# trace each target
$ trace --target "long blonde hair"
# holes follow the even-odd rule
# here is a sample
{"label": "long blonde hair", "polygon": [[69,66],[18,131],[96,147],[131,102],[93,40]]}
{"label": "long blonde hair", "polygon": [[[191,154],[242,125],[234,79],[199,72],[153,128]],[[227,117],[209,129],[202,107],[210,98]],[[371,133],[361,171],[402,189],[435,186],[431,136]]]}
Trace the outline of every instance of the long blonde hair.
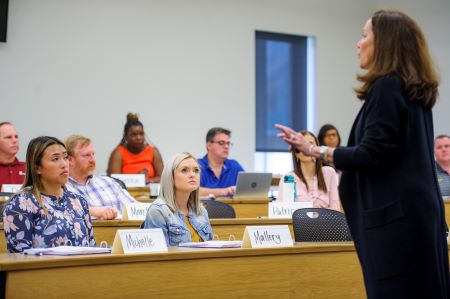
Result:
{"label": "long blonde hair", "polygon": [[46,136],[41,136],[31,140],[28,145],[27,149],[26,158],[26,174],[25,179],[20,192],[25,193],[33,194],[41,207],[44,209],[45,213],[47,213],[47,210],[43,203],[41,193],[43,189],[43,186],[40,175],[38,174],[37,169],[41,164],[42,159],[44,152],[49,146],[57,144],[62,146],[66,148],[64,144],[58,139],[54,137]]}
{"label": "long blonde hair", "polygon": [[[161,185],[159,197],[165,202],[172,212],[175,212],[177,209],[175,198],[175,194],[174,173],[179,164],[184,160],[191,158],[195,160],[198,165],[197,159],[190,154],[185,152],[181,152],[171,157],[165,165],[162,173],[160,183]],[[188,203],[188,207],[193,210],[195,214],[200,215],[202,207],[200,201],[199,192],[199,188],[195,189],[197,190],[191,192],[189,196]]]}

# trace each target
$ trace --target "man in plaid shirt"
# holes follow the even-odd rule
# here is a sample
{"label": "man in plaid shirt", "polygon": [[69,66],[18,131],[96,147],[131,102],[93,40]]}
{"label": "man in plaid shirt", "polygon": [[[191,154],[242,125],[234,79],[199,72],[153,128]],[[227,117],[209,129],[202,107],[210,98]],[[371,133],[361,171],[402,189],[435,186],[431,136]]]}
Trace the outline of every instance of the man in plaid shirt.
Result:
{"label": "man in plaid shirt", "polygon": [[88,201],[90,214],[93,218],[106,220],[122,218],[120,212],[124,203],[133,203],[137,201],[118,183],[110,177],[93,175],[96,165],[95,152],[90,139],[80,135],[71,135],[65,142],[69,158],[69,179],[66,186],[69,190],[84,197]]}

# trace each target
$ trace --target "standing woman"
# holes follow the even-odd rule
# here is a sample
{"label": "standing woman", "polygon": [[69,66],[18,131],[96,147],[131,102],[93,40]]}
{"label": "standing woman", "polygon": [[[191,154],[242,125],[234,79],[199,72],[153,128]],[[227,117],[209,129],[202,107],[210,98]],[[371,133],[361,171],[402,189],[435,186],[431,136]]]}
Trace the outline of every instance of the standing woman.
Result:
{"label": "standing woman", "polygon": [[354,123],[349,139],[348,146],[335,149],[310,145],[303,136],[286,127],[276,125],[282,132],[280,136],[296,150],[333,164],[343,172],[339,188],[341,200],[362,266],[368,298],[449,298],[449,267],[444,208],[437,183],[434,166],[433,147],[433,126],[432,111],[438,92],[438,78],[432,64],[424,36],[415,21],[403,13],[395,10],[379,10],[364,25],[362,38],[357,45],[361,68],[367,71],[357,78],[363,85],[356,89],[356,94],[364,103]]}
{"label": "standing woman", "polygon": [[[293,173],[286,174],[293,176],[295,181],[295,193],[298,197],[293,200],[299,202],[312,201],[315,208],[324,208],[333,209],[339,211],[340,207],[337,184],[337,175],[335,171],[332,167],[322,165],[322,161],[320,159],[305,155],[299,151],[299,153],[293,152],[292,155],[294,169]],[[300,134],[302,134],[309,143],[318,146],[318,141],[314,134],[308,131],[301,131]],[[280,181],[279,185],[277,201],[284,201],[284,176]]]}
{"label": "standing woman", "polygon": [[4,212],[4,228],[8,252],[21,252],[25,249],[54,247],[62,245],[83,246],[95,246],[93,230],[87,202],[84,198],[68,191],[65,187],[69,174],[69,165],[67,152],[64,144],[54,137],[42,136],[31,140],[27,148],[26,161],[26,178],[21,190],[11,198]]}
{"label": "standing woman", "polygon": [[200,167],[196,159],[191,155],[187,153],[180,153],[169,159],[162,173],[160,194],[158,199],[149,207],[144,225],[144,228],[161,228],[164,234],[166,241],[169,246],[176,246],[180,243],[189,242],[199,242],[213,239],[212,229],[209,220],[207,212],[201,203],[199,198],[200,176]]}
{"label": "standing woman", "polygon": [[107,173],[108,175],[115,174],[136,174],[140,173],[146,175],[146,182],[159,183],[163,167],[163,163],[161,155],[158,149],[147,142],[145,136],[143,124],[139,120],[137,114],[129,113],[127,115],[127,121],[125,125],[122,139],[118,147],[114,149],[110,156]]}

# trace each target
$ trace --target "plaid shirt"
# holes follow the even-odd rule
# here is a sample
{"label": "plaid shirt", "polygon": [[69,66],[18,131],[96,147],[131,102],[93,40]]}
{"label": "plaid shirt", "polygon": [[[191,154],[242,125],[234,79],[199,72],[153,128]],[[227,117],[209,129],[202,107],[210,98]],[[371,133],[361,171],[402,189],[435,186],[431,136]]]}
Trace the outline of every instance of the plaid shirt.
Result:
{"label": "plaid shirt", "polygon": [[90,207],[112,206],[120,212],[117,218],[121,218],[121,213],[122,203],[133,203],[137,201],[130,195],[126,189],[124,189],[116,182],[111,178],[104,176],[98,176],[94,175],[87,179],[85,186],[78,183],[70,177],[66,185],[69,191],[72,191],[73,193],[82,195],[87,201]]}
{"label": "plaid shirt", "polygon": [[444,197],[449,197],[450,195],[450,176],[436,161],[436,169],[438,180],[439,186],[441,191],[441,195]]}

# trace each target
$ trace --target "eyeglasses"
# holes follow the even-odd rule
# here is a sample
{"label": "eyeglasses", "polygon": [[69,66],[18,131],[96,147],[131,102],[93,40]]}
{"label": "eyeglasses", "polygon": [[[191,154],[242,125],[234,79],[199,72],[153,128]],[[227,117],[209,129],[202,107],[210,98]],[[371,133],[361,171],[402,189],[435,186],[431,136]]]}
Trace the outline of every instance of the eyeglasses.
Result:
{"label": "eyeglasses", "polygon": [[222,140],[220,141],[211,141],[211,143],[216,143],[220,145],[221,146],[227,146],[231,148],[232,146],[233,148],[233,143],[228,141],[228,142]]}
{"label": "eyeglasses", "polygon": [[325,137],[327,138],[334,137],[332,138],[337,138],[337,133],[333,132],[335,133],[329,133],[325,134]]}

